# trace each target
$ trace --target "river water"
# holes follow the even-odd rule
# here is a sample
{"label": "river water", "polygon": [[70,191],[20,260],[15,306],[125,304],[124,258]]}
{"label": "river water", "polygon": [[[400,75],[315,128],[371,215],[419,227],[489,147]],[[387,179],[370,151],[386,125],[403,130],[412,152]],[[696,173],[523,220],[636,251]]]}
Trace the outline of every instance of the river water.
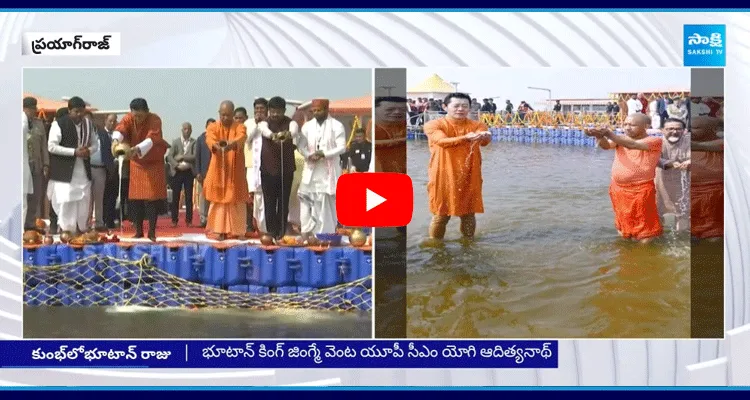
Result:
{"label": "river water", "polygon": [[304,310],[282,310],[262,311],[242,309],[149,309],[134,307],[28,307],[24,307],[24,338],[31,338],[188,338],[217,338],[221,339],[238,338],[286,338],[291,339],[322,338],[371,338],[371,313]]}
{"label": "river water", "polygon": [[430,219],[426,191],[429,151],[425,141],[409,142],[408,168],[415,190],[414,217],[408,228],[408,271],[407,308],[409,337],[551,338],[669,338],[690,336],[690,236],[670,233],[648,246],[619,239],[615,228],[608,191],[613,152],[583,147],[497,142],[483,148],[483,186],[485,213],[477,215],[477,235],[473,244],[461,243],[457,217],[449,223],[444,247],[424,246]]}

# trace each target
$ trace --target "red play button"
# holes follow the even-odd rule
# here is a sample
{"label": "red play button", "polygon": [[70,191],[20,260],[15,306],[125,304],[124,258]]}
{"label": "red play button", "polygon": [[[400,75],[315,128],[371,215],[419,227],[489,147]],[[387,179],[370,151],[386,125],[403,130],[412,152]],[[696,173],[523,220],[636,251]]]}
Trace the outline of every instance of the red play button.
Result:
{"label": "red play button", "polygon": [[411,220],[413,209],[413,194],[412,181],[408,175],[396,173],[352,173],[342,175],[337,182],[336,209],[339,222],[345,226],[362,227],[398,227],[408,225]]}

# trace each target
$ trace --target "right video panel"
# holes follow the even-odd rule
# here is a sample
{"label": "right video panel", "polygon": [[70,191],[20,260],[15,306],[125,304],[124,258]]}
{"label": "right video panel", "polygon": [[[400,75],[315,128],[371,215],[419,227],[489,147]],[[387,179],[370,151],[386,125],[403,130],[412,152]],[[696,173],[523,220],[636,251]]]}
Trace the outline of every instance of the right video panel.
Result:
{"label": "right video panel", "polygon": [[[710,110],[709,123],[697,147],[712,153],[700,167],[714,177],[720,129],[722,98],[691,98],[691,71],[687,69],[417,69],[407,69],[408,105],[408,173],[414,182],[415,208],[407,240],[407,337],[434,338],[687,338],[695,336],[691,310],[697,297],[691,291],[691,246],[701,245],[709,255],[721,254],[723,226],[718,234],[695,233],[695,204],[702,209],[698,223],[718,229],[718,205],[724,194],[714,191],[696,201],[693,196],[691,153],[696,151],[690,129],[696,103]],[[719,336],[723,336],[723,308],[710,311]],[[723,299],[722,285],[715,288]]]}

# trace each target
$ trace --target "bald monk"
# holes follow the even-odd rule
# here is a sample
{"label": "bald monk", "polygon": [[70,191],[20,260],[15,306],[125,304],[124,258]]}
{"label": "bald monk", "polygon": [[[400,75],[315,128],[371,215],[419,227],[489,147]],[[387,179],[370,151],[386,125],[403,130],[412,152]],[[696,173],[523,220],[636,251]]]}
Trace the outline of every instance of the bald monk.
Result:
{"label": "bald monk", "polygon": [[662,235],[663,230],[657,207],[655,182],[656,169],[660,161],[662,146],[662,138],[648,136],[647,129],[651,121],[649,116],[639,113],[628,115],[623,124],[624,135],[619,135],[606,127],[592,128],[585,131],[587,135],[596,137],[600,148],[607,150],[615,150],[610,187],[609,191],[615,218],[615,227],[621,237],[647,243]]}
{"label": "bald monk", "polygon": [[429,231],[430,239],[442,240],[445,234],[447,224],[453,215],[461,218],[460,231],[464,238],[469,239],[474,237],[476,225],[475,214],[484,212],[482,193],[481,156],[480,147],[488,145],[491,141],[491,136],[486,125],[468,118],[471,108],[471,97],[463,93],[451,93],[444,99],[443,108],[447,113],[446,117],[428,122],[423,128],[428,139],[430,151],[428,193],[430,210],[433,216]]}
{"label": "bald monk", "polygon": [[698,116],[691,119],[692,129],[691,158],[691,235],[697,239],[704,239],[710,241],[718,241],[722,239],[724,232],[724,172],[723,168],[724,156],[724,139],[717,136],[717,131],[721,125],[721,119],[707,116]]}
{"label": "bald monk", "polygon": [[[403,97],[388,96],[375,98],[375,132],[374,136],[375,152],[374,160],[376,172],[387,172],[406,173],[406,127],[407,99]],[[373,143],[372,124],[368,124],[366,134],[367,141]]]}
{"label": "bald monk", "polygon": [[117,126],[112,135],[114,147],[121,142],[128,144],[131,152],[126,157],[129,161],[129,179],[128,196],[130,203],[128,207],[131,212],[136,231],[135,238],[143,238],[143,228],[144,216],[148,219],[149,225],[148,238],[156,242],[156,223],[160,208],[167,198],[166,179],[166,173],[164,165],[164,156],[169,145],[162,137],[162,121],[158,115],[150,111],[146,100],[142,98],[136,98],[130,102],[130,113],[126,114]]}
{"label": "bald monk", "polygon": [[219,113],[219,121],[208,126],[206,133],[206,144],[211,149],[212,155],[207,175],[204,182],[205,199],[210,202],[207,225],[208,230],[218,235],[220,240],[224,240],[230,237],[243,237],[246,232],[246,219],[247,213],[246,202],[248,195],[244,155],[244,145],[247,138],[246,126],[241,122],[234,120],[235,106],[231,101],[224,101],[220,104]]}

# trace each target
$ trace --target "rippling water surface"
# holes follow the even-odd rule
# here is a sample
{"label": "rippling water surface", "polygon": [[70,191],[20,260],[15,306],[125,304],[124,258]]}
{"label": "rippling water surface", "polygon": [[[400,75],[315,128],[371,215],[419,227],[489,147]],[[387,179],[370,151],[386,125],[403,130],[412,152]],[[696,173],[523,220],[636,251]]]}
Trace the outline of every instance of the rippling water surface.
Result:
{"label": "rippling water surface", "polygon": [[477,238],[472,244],[461,243],[457,217],[449,223],[445,244],[439,248],[423,246],[430,219],[426,196],[428,149],[425,141],[409,143],[408,164],[415,190],[415,210],[408,237],[408,333],[410,337],[462,337],[507,338],[536,337],[555,338],[608,337],[652,338],[665,337],[690,337],[690,237],[666,233],[662,239],[649,245],[627,242],[617,238],[608,190],[613,152],[580,147],[494,142],[483,150],[483,165],[485,213],[477,216]]}
{"label": "rippling water surface", "polygon": [[371,313],[355,312],[344,313],[329,311],[305,310],[284,310],[262,311],[242,309],[205,309],[197,310],[175,309],[147,309],[136,307],[24,307],[24,338],[219,338],[223,339],[234,338],[371,338]]}

